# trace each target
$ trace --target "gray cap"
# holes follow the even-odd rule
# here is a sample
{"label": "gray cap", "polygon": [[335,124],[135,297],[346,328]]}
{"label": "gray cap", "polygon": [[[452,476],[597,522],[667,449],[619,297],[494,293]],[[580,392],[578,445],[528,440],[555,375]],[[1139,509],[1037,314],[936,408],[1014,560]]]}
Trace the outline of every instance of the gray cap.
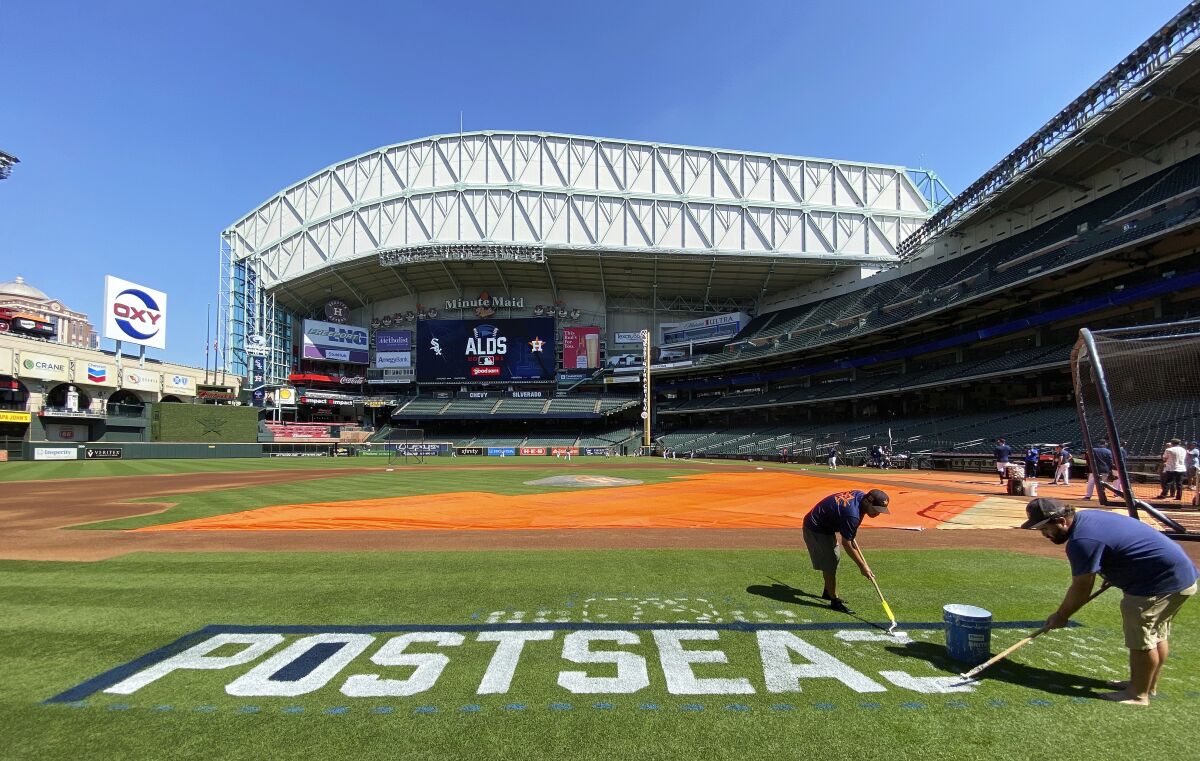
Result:
{"label": "gray cap", "polygon": [[1023,529],[1035,529],[1040,527],[1051,520],[1062,517],[1068,514],[1070,510],[1068,506],[1056,499],[1040,497],[1032,500],[1026,505],[1027,520],[1019,527]]}

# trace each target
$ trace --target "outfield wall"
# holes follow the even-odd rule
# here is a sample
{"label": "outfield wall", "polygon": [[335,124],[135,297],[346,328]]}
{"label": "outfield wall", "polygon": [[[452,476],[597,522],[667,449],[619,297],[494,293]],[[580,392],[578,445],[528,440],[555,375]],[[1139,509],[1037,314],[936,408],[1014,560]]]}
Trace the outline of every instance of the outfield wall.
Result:
{"label": "outfield wall", "polygon": [[156,404],[151,413],[151,440],[155,442],[194,442],[237,443],[258,442],[258,408],[220,405]]}

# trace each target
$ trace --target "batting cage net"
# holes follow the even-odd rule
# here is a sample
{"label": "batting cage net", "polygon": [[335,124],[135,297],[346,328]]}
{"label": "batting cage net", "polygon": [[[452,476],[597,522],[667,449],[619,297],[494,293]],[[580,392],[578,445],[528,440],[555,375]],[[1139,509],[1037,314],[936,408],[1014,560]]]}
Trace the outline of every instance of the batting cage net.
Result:
{"label": "batting cage net", "polygon": [[425,433],[423,429],[396,428],[389,432],[384,444],[390,452],[388,460],[389,465],[398,463],[409,464],[416,464],[423,463],[425,456],[437,455],[437,445],[429,445],[425,440]]}
{"label": "batting cage net", "polygon": [[1101,504],[1126,507],[1132,516],[1145,518],[1172,534],[1200,539],[1200,509],[1197,505],[1196,444],[1200,414],[1200,319],[1173,323],[1095,331],[1081,330],[1071,358],[1074,389],[1089,471]]}

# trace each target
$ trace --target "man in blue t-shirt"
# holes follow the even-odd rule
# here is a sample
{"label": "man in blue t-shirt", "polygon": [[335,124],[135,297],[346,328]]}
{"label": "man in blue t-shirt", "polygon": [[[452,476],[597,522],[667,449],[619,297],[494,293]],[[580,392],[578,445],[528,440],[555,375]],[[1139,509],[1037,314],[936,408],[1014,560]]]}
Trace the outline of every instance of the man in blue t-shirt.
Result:
{"label": "man in blue t-shirt", "polygon": [[1169,654],[1168,642],[1172,620],[1179,609],[1197,590],[1197,569],[1178,544],[1151,527],[1127,515],[1091,510],[1080,512],[1052,498],[1038,498],[1029,502],[1026,508],[1028,519],[1021,528],[1039,529],[1045,537],[1057,544],[1064,544],[1072,572],[1072,582],[1060,606],[1045,622],[1050,629],[1065,627],[1070,617],[1086,603],[1092,591],[1097,573],[1107,583],[1125,592],[1121,605],[1125,643],[1129,651],[1130,677],[1128,681],[1113,683],[1120,691],[1102,694],[1102,698],[1132,705],[1148,705],[1150,697],[1156,695],[1159,676]]}
{"label": "man in blue t-shirt", "polygon": [[1026,451],[1024,461],[1026,478],[1036,479],[1037,475],[1038,464],[1040,456],[1040,450],[1034,445],[1030,445]]}
{"label": "man in blue t-shirt", "polygon": [[1004,438],[998,438],[994,450],[994,457],[1001,484],[1005,484],[1005,474],[1012,452],[1011,446],[1007,445]]}
{"label": "man in blue t-shirt", "polygon": [[853,613],[837,594],[836,572],[840,561],[837,537],[840,533],[841,544],[863,575],[870,579],[875,577],[858,548],[856,535],[863,516],[874,518],[882,513],[888,513],[889,496],[881,490],[873,489],[868,492],[853,490],[833,494],[821,500],[805,517],[803,523],[804,538],[814,570],[822,571],[824,583],[823,598],[829,600],[831,608],[840,612]]}

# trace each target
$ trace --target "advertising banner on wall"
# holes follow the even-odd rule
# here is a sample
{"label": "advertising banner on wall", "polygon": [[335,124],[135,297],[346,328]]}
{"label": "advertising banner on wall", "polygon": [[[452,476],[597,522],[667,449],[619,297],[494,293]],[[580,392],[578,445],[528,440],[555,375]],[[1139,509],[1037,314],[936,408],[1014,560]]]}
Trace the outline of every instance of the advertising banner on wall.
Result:
{"label": "advertising banner on wall", "polygon": [[417,324],[416,347],[417,382],[506,381],[545,381],[554,379],[556,361],[554,320],[549,318],[528,318],[524,319],[452,320],[424,320]]}
{"label": "advertising banner on wall", "polygon": [[375,348],[377,352],[384,352],[401,351],[406,352],[411,351],[412,335],[411,331],[407,330],[380,330],[375,332]]}
{"label": "advertising banner on wall", "polygon": [[112,276],[105,276],[104,317],[104,337],[117,341],[164,349],[167,329],[167,295],[163,292]]}
{"label": "advertising banner on wall", "polygon": [[65,357],[22,351],[21,350],[17,370],[18,376],[43,380],[68,381],[69,360]]}
{"label": "advertising banner on wall", "polygon": [[547,453],[547,447],[521,447],[519,450],[520,455],[525,456],[545,456]]}
{"label": "advertising banner on wall", "polygon": [[600,329],[596,327],[569,327],[563,329],[563,366],[564,370],[583,369],[592,369],[600,367]]}
{"label": "advertising banner on wall", "polygon": [[516,447],[488,447],[487,452],[487,456],[516,456]]}
{"label": "advertising banner on wall", "polygon": [[163,393],[195,396],[197,382],[195,378],[190,376],[175,374],[164,374],[163,379]]}
{"label": "advertising banner on wall", "polygon": [[642,340],[640,332],[616,332],[614,336],[614,342],[618,344],[642,344]]}
{"label": "advertising banner on wall", "polygon": [[303,323],[303,358],[357,364],[368,364],[368,330],[362,327],[305,319]]}
{"label": "advertising banner on wall", "polygon": [[407,351],[377,351],[375,359],[375,367],[380,368],[407,368],[412,366],[411,357],[411,352]]}
{"label": "advertising banner on wall", "polygon": [[49,460],[74,460],[78,459],[79,448],[74,446],[69,447],[35,447],[33,451],[33,459],[38,461]]}
{"label": "advertising banner on wall", "polygon": [[109,387],[116,387],[118,383],[118,374],[115,365],[103,362],[83,361],[76,361],[74,365],[73,381],[77,383]]}
{"label": "advertising banner on wall", "polygon": [[122,372],[120,386],[125,389],[138,390],[153,392],[161,391],[162,385],[162,378],[161,374],[148,372],[144,370],[124,368]]}
{"label": "advertising banner on wall", "polygon": [[265,403],[265,357],[259,356],[253,356],[251,364],[250,385],[252,393],[252,405],[256,407],[262,407]]}

